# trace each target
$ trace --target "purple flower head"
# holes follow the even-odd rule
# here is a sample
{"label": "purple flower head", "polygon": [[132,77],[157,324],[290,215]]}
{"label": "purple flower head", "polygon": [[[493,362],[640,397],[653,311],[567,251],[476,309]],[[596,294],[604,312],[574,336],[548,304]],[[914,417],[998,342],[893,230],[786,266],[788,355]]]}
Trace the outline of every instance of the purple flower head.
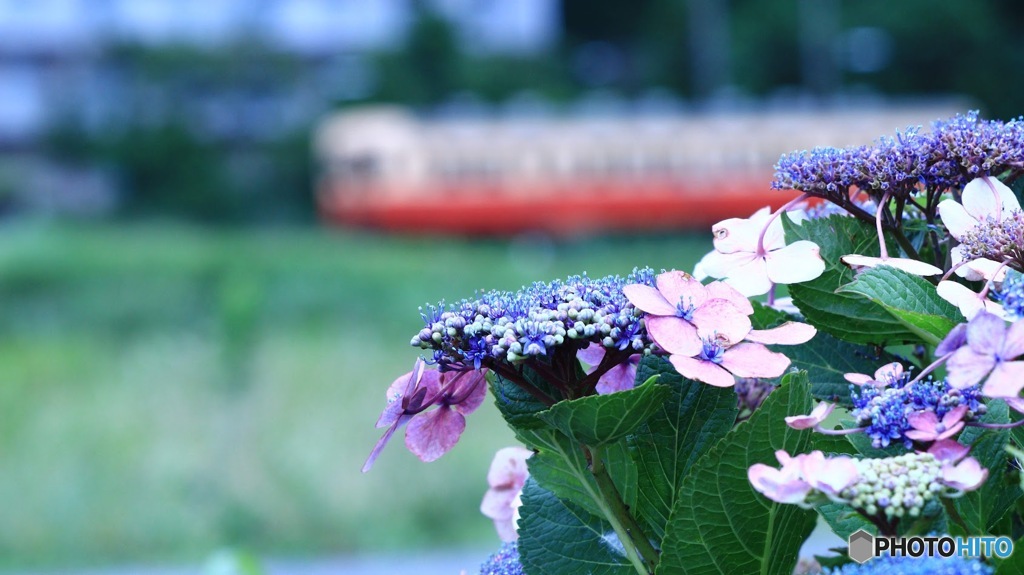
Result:
{"label": "purple flower head", "polygon": [[406,447],[423,461],[428,462],[440,457],[454,446],[465,427],[465,416],[474,411],[481,405],[486,393],[486,385],[483,371],[442,372],[438,370],[426,369],[423,360],[417,359],[411,372],[399,377],[389,388],[387,394],[388,403],[378,420],[376,426],[389,428],[375,446],[363,467],[363,472],[368,471],[398,428],[408,425],[406,436]]}
{"label": "purple flower head", "polygon": [[[936,380],[930,377],[914,382],[909,374],[892,368],[892,363],[876,372],[876,378],[883,380],[868,384],[853,385],[850,389],[853,406],[851,413],[856,422],[872,440],[872,446],[883,449],[893,443],[902,443],[905,448],[910,449],[915,441],[934,441],[931,435],[949,437],[960,431],[963,421],[970,421],[987,412],[985,404],[980,401],[980,393],[976,386],[957,390],[945,380]],[[935,432],[941,422],[945,426],[941,432]],[[929,427],[928,423],[934,418],[936,427]],[[898,377],[888,377],[898,372]],[[963,413],[956,412],[963,407]]]}
{"label": "purple flower head", "polygon": [[981,311],[966,325],[966,345],[957,349],[947,363],[948,379],[953,386],[962,389],[986,381],[981,392],[988,397],[1017,397],[1024,386],[1024,361],[1012,361],[1024,352],[1024,322],[1016,321],[1008,328],[1003,320],[992,314]]}

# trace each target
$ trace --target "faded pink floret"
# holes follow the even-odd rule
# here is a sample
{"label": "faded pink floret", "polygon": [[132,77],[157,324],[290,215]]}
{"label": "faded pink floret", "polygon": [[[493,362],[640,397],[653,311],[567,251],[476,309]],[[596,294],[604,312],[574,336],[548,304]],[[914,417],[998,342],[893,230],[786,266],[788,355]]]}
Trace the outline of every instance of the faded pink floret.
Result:
{"label": "faded pink floret", "polygon": [[787,425],[794,429],[802,430],[816,427],[826,419],[834,409],[835,405],[822,401],[807,415],[789,416],[784,418]]}
{"label": "faded pink floret", "polygon": [[399,377],[387,390],[388,402],[377,422],[377,427],[387,427],[386,432],[376,444],[362,469],[363,473],[369,470],[383,449],[397,430],[407,425],[405,442],[408,449],[423,461],[428,462],[440,457],[455,445],[465,427],[465,416],[474,411],[481,405],[486,394],[485,371],[440,372],[433,369],[427,369],[422,359],[417,359],[411,372]]}
{"label": "faded pink floret", "polygon": [[1010,361],[1024,353],[1024,321],[1017,321],[1008,328],[1003,320],[993,314],[981,311],[966,325],[966,345],[956,350],[947,363],[948,374],[947,379],[951,386],[962,389],[986,380],[981,392],[988,397],[1016,397],[1024,386],[1024,361]]}
{"label": "faded pink floret", "polygon": [[782,466],[779,470],[763,464],[755,464],[748,469],[748,478],[755,489],[773,501],[810,507],[806,502],[808,495],[815,490],[837,501],[841,491],[854,483],[860,477],[854,459],[844,456],[826,458],[821,450],[793,457],[783,450],[778,450],[775,455]]}
{"label": "faded pink floret", "polygon": [[[596,386],[597,394],[602,395],[631,389],[635,386],[636,371],[643,354],[633,354],[624,361],[611,368],[600,377]],[[602,344],[592,342],[588,347],[577,352],[577,358],[587,364],[586,373],[591,373],[597,369],[606,353],[606,349]]]}
{"label": "faded pink floret", "polygon": [[866,384],[890,385],[897,380],[903,375],[904,371],[902,364],[896,362],[892,362],[877,369],[872,377],[865,374],[853,373],[848,373],[844,374],[844,378],[849,382],[859,386]]}
{"label": "faded pink floret", "polygon": [[978,488],[984,483],[988,476],[988,470],[982,467],[978,461],[973,457],[969,457],[955,465],[948,463],[943,465],[941,470],[942,478],[942,483],[951,488],[961,491],[970,491]]}
{"label": "faded pink floret", "polygon": [[494,455],[487,477],[489,488],[485,494],[480,507],[481,513],[492,519],[499,536],[505,542],[515,541],[518,537],[516,522],[517,509],[521,504],[520,494],[529,475],[526,461],[533,452],[520,446],[502,448]]}
{"label": "faded pink floret", "polygon": [[907,420],[912,429],[906,431],[905,435],[914,441],[928,442],[946,439],[956,435],[965,425],[963,418],[968,410],[967,405],[961,405],[946,413],[940,421],[934,410],[918,411],[907,416]]}

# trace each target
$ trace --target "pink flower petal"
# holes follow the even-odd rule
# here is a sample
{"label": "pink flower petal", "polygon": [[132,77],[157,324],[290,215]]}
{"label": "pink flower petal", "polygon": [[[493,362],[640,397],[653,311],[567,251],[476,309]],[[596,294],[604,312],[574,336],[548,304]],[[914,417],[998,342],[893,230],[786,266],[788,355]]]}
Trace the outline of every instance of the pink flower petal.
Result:
{"label": "pink flower petal", "polygon": [[488,485],[493,488],[504,487],[513,487],[517,490],[521,489],[529,475],[527,460],[534,454],[531,450],[518,446],[513,446],[500,449],[495,454],[490,465],[487,476]]}
{"label": "pink flower petal", "polygon": [[918,411],[910,414],[907,417],[908,424],[917,430],[926,431],[934,434],[936,427],[939,422],[938,418],[933,411],[927,410],[929,411]]}
{"label": "pink flower petal", "polygon": [[1001,348],[1000,355],[1004,360],[1010,360],[1016,358],[1024,353],[1024,321],[1014,321],[1006,331],[1006,335]]}
{"label": "pink flower petal", "polygon": [[632,304],[638,309],[652,315],[673,316],[676,314],[676,308],[674,303],[670,304],[658,290],[652,287],[641,284],[632,284],[623,287],[623,293]]}
{"label": "pink flower petal", "polygon": [[749,317],[738,309],[729,301],[722,299],[715,299],[707,301],[693,311],[692,322],[697,328],[698,335],[705,338],[716,337],[729,345],[735,344],[744,339],[751,329],[751,323]]}
{"label": "pink flower petal", "polygon": [[865,374],[853,373],[844,373],[844,379],[849,382],[859,386],[871,383],[876,381],[869,376]]}
{"label": "pink flower petal", "polygon": [[1013,409],[1019,413],[1024,413],[1024,398],[1016,397],[1004,397],[1000,399],[1002,399],[1006,402],[1009,407]]}
{"label": "pink flower petal", "polygon": [[926,451],[931,454],[941,463],[954,463],[965,457],[968,453],[970,448],[956,441],[949,439],[945,439],[936,442]]}
{"label": "pink flower petal", "polygon": [[767,465],[758,463],[751,466],[748,470],[748,479],[753,487],[767,498],[780,503],[794,504],[803,502],[811,490],[811,486],[800,478],[798,474],[773,468]]}
{"label": "pink flower petal", "polygon": [[937,440],[948,439],[960,432],[965,426],[965,422],[959,421],[951,426],[947,427],[946,431],[939,433],[936,437]]}
{"label": "pink flower petal", "polygon": [[408,449],[420,459],[425,462],[433,461],[441,457],[455,445],[465,428],[465,419],[462,413],[443,405],[436,409],[418,414],[408,424],[405,443]]}
{"label": "pink flower petal", "polygon": [[842,490],[854,482],[860,475],[852,458],[841,456],[827,459],[821,451],[814,451],[802,458],[800,464],[802,476],[812,487],[831,497],[837,497]]}
{"label": "pink flower petal", "polygon": [[673,315],[677,305],[682,302],[692,307],[696,307],[704,303],[707,298],[706,288],[689,274],[681,271],[670,271],[658,275],[655,279],[658,290],[664,298],[673,308]]}
{"label": "pink flower petal", "polygon": [[1005,361],[996,364],[982,388],[982,394],[991,397],[1016,397],[1024,387],[1024,361]]}
{"label": "pink flower petal", "polygon": [[384,448],[390,440],[395,432],[414,417],[410,415],[402,415],[394,421],[375,445],[361,470],[364,474],[370,470]]}
{"label": "pink flower petal", "polygon": [[669,360],[680,374],[689,379],[703,382],[718,387],[730,387],[735,385],[735,378],[727,371],[715,363],[681,355],[670,355]]}
{"label": "pink flower petal", "polygon": [[722,366],[738,377],[756,377],[773,378],[782,375],[790,364],[790,360],[783,354],[772,352],[762,345],[754,343],[741,343],[725,350],[722,357]]}
{"label": "pink flower petal", "polygon": [[948,464],[943,465],[942,470],[942,483],[952,488],[962,491],[971,491],[981,486],[987,478],[988,474],[988,470],[981,467],[980,463],[972,457],[968,457],[955,466]]}
{"label": "pink flower petal", "polygon": [[739,311],[748,316],[753,314],[753,308],[748,298],[730,285],[722,281],[714,281],[705,286],[708,299],[723,299],[728,301],[734,305]]}
{"label": "pink flower petal", "polygon": [[976,218],[970,215],[961,204],[950,198],[939,203],[938,209],[942,222],[953,237],[960,240],[971,230],[976,226],[978,222]]}
{"label": "pink flower petal", "polygon": [[967,341],[970,348],[980,354],[992,355],[1002,349],[1006,335],[1005,321],[992,314],[986,313],[980,313],[968,323],[967,332]]}
{"label": "pink flower petal", "polygon": [[963,346],[966,342],[967,324],[958,324],[946,335],[936,348],[935,352],[936,356],[943,356],[953,352]]}
{"label": "pink flower petal", "polygon": [[877,369],[874,374],[874,380],[888,384],[897,380],[903,375],[904,371],[903,365],[898,362],[892,362]]}
{"label": "pink flower petal", "polygon": [[487,392],[487,385],[485,377],[485,370],[468,372],[461,372],[462,376],[456,375],[449,376],[454,388],[452,393],[455,400],[462,399],[449,405],[464,415],[468,415],[480,407],[485,399]]}
{"label": "pink flower petal", "polygon": [[943,299],[957,307],[965,318],[970,320],[981,311],[985,309],[985,305],[979,295],[963,285],[954,281],[944,280],[946,281],[940,281],[936,289],[937,294]]}
{"label": "pink flower petal", "polygon": [[980,354],[968,347],[962,347],[951,356],[947,363],[947,380],[950,385],[958,389],[963,389],[979,383],[995,366],[995,359],[990,355]]}
{"label": "pink flower petal", "polygon": [[825,265],[819,254],[819,246],[813,242],[805,240],[800,240],[777,250],[769,252],[766,256],[766,272],[768,277],[772,282],[780,284],[793,284],[812,280],[820,276],[825,269]]}
{"label": "pink flower petal", "polygon": [[[631,359],[614,367],[605,373],[599,380],[596,386],[596,390],[599,395],[606,395],[611,393],[633,389],[635,383],[637,367],[637,363]],[[636,358],[641,357],[637,354]]]}
{"label": "pink flower petal", "polygon": [[602,344],[591,342],[587,347],[582,349],[577,352],[577,359],[588,365],[585,370],[588,374],[593,372],[597,367],[605,355],[606,351]]}
{"label": "pink flower petal", "polygon": [[655,316],[646,318],[645,322],[649,335],[658,345],[671,354],[678,354],[692,357],[701,352],[702,345],[696,329],[691,323],[681,318],[671,316]]}
{"label": "pink flower petal", "polygon": [[808,415],[788,416],[784,418],[787,425],[791,428],[800,430],[812,428],[824,421],[833,410],[836,405],[821,401]]}
{"label": "pink flower petal", "polygon": [[775,344],[792,345],[801,344],[811,340],[816,334],[816,329],[812,326],[808,324],[797,322],[787,322],[774,328],[765,330],[752,330],[746,335],[746,340],[752,342],[766,344]]}

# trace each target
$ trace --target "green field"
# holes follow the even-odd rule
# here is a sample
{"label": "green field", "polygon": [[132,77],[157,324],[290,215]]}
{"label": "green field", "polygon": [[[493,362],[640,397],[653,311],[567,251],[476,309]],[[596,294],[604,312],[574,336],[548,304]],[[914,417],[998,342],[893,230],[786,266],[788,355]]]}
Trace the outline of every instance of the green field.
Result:
{"label": "green field", "polygon": [[532,237],[515,241],[406,238],[319,230],[214,231],[168,225],[102,227],[7,224],[0,236],[0,567],[78,566],[137,561],[197,561],[223,545],[239,545],[264,554],[339,553],[497,543],[486,520],[477,511],[491,454],[513,440],[490,403],[469,418],[466,435],[455,450],[437,462],[423,465],[405,450],[399,435],[368,475],[358,471],[379,433],[372,427],[383,404],[386,385],[410,367],[418,352],[406,343],[422,325],[416,306],[442,299],[458,299],[484,288],[514,289],[525,283],[586,271],[592,275],[629,272],[634,266],[689,269],[710,246],[709,238],[654,236],[548,241]]}

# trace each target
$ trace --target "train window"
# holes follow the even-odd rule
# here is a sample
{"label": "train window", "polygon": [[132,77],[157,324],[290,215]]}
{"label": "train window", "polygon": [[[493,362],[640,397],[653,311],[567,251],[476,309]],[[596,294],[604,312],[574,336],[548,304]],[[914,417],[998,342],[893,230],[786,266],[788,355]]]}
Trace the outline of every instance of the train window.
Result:
{"label": "train window", "polygon": [[357,180],[368,180],[377,176],[380,171],[380,166],[377,158],[368,154],[363,154],[342,159],[338,163],[339,170],[342,177]]}

